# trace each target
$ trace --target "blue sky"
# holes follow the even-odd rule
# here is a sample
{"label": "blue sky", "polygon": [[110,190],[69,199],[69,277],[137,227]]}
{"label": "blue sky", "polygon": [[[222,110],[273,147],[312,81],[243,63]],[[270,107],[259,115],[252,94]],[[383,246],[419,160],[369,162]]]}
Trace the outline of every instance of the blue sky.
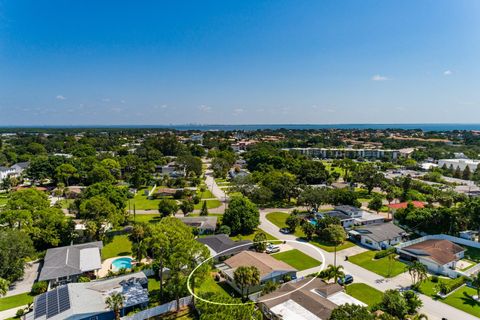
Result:
{"label": "blue sky", "polygon": [[361,123],[480,122],[480,2],[475,0],[329,1],[267,1],[253,0],[231,1],[70,1],[46,1],[0,0],[0,125],[153,124],[206,123],[212,124],[273,123]]}

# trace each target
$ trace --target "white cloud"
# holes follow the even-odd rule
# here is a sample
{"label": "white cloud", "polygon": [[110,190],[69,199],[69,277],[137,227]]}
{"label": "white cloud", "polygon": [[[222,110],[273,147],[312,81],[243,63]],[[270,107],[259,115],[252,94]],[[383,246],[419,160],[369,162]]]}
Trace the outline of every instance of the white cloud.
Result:
{"label": "white cloud", "polygon": [[57,95],[56,98],[58,100],[66,100],[66,97],[62,95]]}
{"label": "white cloud", "polygon": [[446,76],[448,76],[452,74],[452,71],[451,70],[447,70],[442,73]]}
{"label": "white cloud", "polygon": [[157,109],[166,109],[168,106],[165,104],[161,105],[156,105],[152,108],[159,110]]}
{"label": "white cloud", "polygon": [[126,102],[126,101],[122,99],[121,101],[120,99],[120,103],[125,104]]}
{"label": "white cloud", "polygon": [[103,97],[102,102],[109,102],[112,100],[109,98],[104,98]]}
{"label": "white cloud", "polygon": [[207,113],[212,111],[212,107],[205,105],[200,105],[198,108],[200,111],[205,112]]}
{"label": "white cloud", "polygon": [[245,110],[242,108],[237,108],[233,110],[233,115],[237,116],[238,115],[242,114]]}
{"label": "white cloud", "polygon": [[389,80],[389,78],[385,76],[379,74],[375,74],[377,75],[372,76],[371,80],[374,81],[384,81]]}

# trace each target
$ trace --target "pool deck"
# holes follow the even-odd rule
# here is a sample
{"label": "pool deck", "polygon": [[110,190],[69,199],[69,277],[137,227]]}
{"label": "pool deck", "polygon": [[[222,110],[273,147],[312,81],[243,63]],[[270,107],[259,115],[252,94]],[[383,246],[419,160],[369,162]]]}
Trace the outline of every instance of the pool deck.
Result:
{"label": "pool deck", "polygon": [[119,256],[111,258],[110,258],[103,261],[101,269],[98,272],[98,277],[102,278],[107,276],[109,271],[114,271],[112,267],[112,262],[117,259],[122,258],[128,258],[133,259],[133,257],[131,256]]}

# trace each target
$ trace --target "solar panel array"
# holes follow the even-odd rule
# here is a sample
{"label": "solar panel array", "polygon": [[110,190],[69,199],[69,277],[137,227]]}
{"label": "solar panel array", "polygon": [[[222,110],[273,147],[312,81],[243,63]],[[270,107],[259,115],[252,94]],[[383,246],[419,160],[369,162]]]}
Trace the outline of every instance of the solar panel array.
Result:
{"label": "solar panel array", "polygon": [[47,319],[55,316],[67,310],[71,307],[70,302],[69,294],[67,286],[61,286],[38,297],[35,303],[34,318],[36,319],[46,315]]}

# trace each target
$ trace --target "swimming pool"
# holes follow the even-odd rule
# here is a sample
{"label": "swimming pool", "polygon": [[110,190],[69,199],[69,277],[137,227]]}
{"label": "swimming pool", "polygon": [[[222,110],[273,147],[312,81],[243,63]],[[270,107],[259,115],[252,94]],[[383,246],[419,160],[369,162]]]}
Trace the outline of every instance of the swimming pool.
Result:
{"label": "swimming pool", "polygon": [[127,269],[131,269],[132,267],[132,262],[131,264],[132,259],[128,257],[121,257],[123,258],[114,259],[116,260],[112,261],[112,269],[114,270]]}

